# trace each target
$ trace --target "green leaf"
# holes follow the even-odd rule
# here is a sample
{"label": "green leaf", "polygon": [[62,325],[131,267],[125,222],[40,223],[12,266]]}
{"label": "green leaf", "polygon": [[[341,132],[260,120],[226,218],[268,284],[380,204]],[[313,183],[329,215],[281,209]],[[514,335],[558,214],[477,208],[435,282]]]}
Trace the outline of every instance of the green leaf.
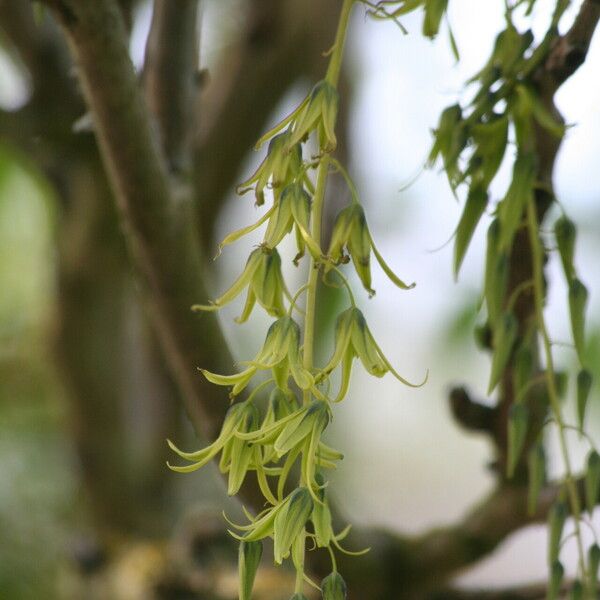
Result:
{"label": "green leaf", "polygon": [[571,589],[570,600],[584,600],[584,589],[582,583],[578,580],[574,582],[574,583]]}
{"label": "green leaf", "polygon": [[544,448],[541,444],[537,444],[528,452],[528,512],[530,516],[535,515],[540,491],[545,480],[546,465]]}
{"label": "green leaf", "polygon": [[585,327],[585,311],[588,297],[588,293],[584,284],[579,279],[575,278],[571,281],[569,288],[569,304],[572,333],[574,342],[580,363],[584,363],[585,339],[584,331]]}
{"label": "green leaf", "polygon": [[576,235],[576,228],[573,222],[564,216],[556,221],[554,227],[555,236],[563,267],[567,281],[571,282],[575,275],[574,262],[573,264]]}
{"label": "green leaf", "polygon": [[512,405],[509,411],[508,422],[508,445],[507,468],[507,475],[510,479],[514,474],[515,468],[519,461],[527,433],[529,417],[529,412],[527,408],[524,404],[519,403]]}
{"label": "green leaf", "polygon": [[566,519],[568,515],[568,511],[567,507],[564,503],[559,501],[554,504],[550,510],[548,520],[549,534],[548,557],[548,563],[553,566],[558,559],[562,537],[563,530]]}
{"label": "green leaf", "polygon": [[488,202],[488,195],[484,188],[478,186],[470,189],[464,209],[457,228],[454,249],[454,274],[457,278],[463,260],[476,227],[480,219],[484,212]]}
{"label": "green leaf", "polygon": [[516,86],[516,92],[521,96],[521,101],[537,122],[542,127],[558,138],[562,138],[565,132],[565,127],[550,111],[544,104],[533,88],[524,84],[520,84]]}
{"label": "green leaf", "polygon": [[242,541],[239,546],[238,559],[239,589],[239,600],[250,600],[253,586],[257,570],[262,556],[263,550],[262,542],[258,541],[250,542]]}
{"label": "green leaf", "polygon": [[518,331],[518,323],[516,317],[511,313],[504,313],[494,330],[494,338],[493,343],[494,351],[488,389],[488,395],[492,392],[501,378],[510,357],[514,343],[517,337]]}
{"label": "green leaf", "polygon": [[485,271],[484,292],[487,307],[489,324],[493,329],[500,317],[506,289],[508,270],[508,255],[504,252],[500,250],[500,240],[502,227],[498,218],[492,221],[488,229],[487,241]]}
{"label": "green leaf", "polygon": [[547,600],[559,600],[560,596],[561,586],[563,580],[564,574],[564,569],[561,563],[557,560],[552,563],[551,568],[550,579],[548,587],[548,591]]}
{"label": "green leaf", "polygon": [[600,455],[594,450],[588,455],[585,478],[585,489],[586,503],[589,513],[592,513],[597,503],[600,489]]}
{"label": "green leaf", "polygon": [[580,429],[583,430],[586,410],[589,397],[593,381],[592,375],[588,370],[584,369],[578,373],[577,380],[577,408],[578,424]]}
{"label": "green leaf", "polygon": [[588,572],[590,592],[595,595],[598,590],[598,572],[600,564],[600,548],[597,544],[593,544],[588,551]]}
{"label": "green leaf", "polygon": [[498,210],[500,219],[502,224],[501,241],[501,246],[506,249],[510,248],[515,234],[521,223],[525,209],[528,203],[533,201],[533,189],[535,181],[535,155],[528,153],[518,155],[513,168],[513,175],[511,184],[505,197],[499,205]]}
{"label": "green leaf", "polygon": [[472,160],[479,162],[481,185],[485,190],[495,176],[502,162],[506,149],[508,137],[508,129],[509,121],[507,116],[503,116],[485,123],[480,123],[473,126],[471,130],[472,135],[476,148]]}
{"label": "green leaf", "polygon": [[[513,364],[513,385],[515,394],[519,395],[530,382],[533,374],[534,363],[533,356],[529,343],[521,343],[515,353]],[[523,398],[519,397],[521,401]]]}
{"label": "green leaf", "polygon": [[428,158],[428,166],[432,167],[440,154],[441,154],[448,179],[452,188],[455,188],[460,177],[460,169],[458,163],[458,159],[468,140],[467,132],[465,123],[462,118],[462,111],[459,105],[457,104],[445,109],[442,113],[437,127],[434,132],[435,138],[434,144]]}

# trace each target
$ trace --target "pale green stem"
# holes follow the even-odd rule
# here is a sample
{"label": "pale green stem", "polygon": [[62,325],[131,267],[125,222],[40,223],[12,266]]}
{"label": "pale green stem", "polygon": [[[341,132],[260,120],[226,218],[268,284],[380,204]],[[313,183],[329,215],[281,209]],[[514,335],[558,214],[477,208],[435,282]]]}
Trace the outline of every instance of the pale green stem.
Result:
{"label": "pale green stem", "polygon": [[[306,303],[306,314],[304,328],[303,366],[309,371],[313,370],[315,314],[317,289],[319,270],[319,263],[313,256],[311,260]],[[335,40],[326,76],[326,80],[333,86],[337,86],[340,72],[348,22],[351,10],[355,0],[344,0],[341,12]],[[330,160],[328,154],[323,154],[318,169],[316,187],[313,199],[311,222],[311,237],[320,244],[322,224],[323,207]],[[305,404],[310,401],[310,392],[305,390],[304,395]]]}
{"label": "pale green stem", "polygon": [[348,23],[351,10],[355,0],[344,0],[340,15],[337,32],[326,75],[326,79],[332,86],[337,87],[341,66],[345,42]]}
{"label": "pale green stem", "polygon": [[566,428],[556,387],[552,350],[544,316],[543,252],[538,233],[538,226],[536,206],[534,201],[529,201],[527,209],[529,235],[532,252],[535,310],[538,327],[542,340],[546,364],[545,374],[549,400],[554,417],[558,427],[560,446],[565,468],[565,483],[574,521],[574,526],[579,556],[579,568],[583,579],[585,580],[585,556],[582,539],[580,523],[581,519],[581,506],[573,475],[566,437]]}
{"label": "pale green stem", "polygon": [[[319,263],[313,257],[311,261],[305,310],[306,314],[304,326],[304,340],[303,363],[304,368],[311,372],[313,367],[315,315],[317,290],[319,271]],[[326,154],[321,160],[318,172],[315,193],[313,198],[312,213],[311,234],[315,240],[319,241],[321,238],[321,227],[325,192],[328,173],[329,158]],[[304,391],[304,398],[306,404],[310,401],[310,391]]]}

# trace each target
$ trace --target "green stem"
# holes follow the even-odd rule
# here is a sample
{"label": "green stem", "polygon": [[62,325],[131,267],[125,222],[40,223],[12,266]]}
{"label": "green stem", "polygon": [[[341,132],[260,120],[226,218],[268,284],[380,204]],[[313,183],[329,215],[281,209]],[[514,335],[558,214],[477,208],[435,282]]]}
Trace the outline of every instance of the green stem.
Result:
{"label": "green stem", "polygon": [[[309,371],[313,369],[314,349],[314,339],[316,300],[319,270],[319,261],[313,257],[311,260],[306,303],[306,312],[304,332],[303,366]],[[337,32],[326,75],[326,81],[335,87],[338,82],[350,13],[355,0],[344,0],[340,15]],[[313,198],[311,221],[311,236],[320,244],[321,237],[323,209],[330,159],[327,154],[323,154],[319,164],[315,192]],[[304,403],[310,402],[310,391],[304,391]]]}
{"label": "green stem", "polygon": [[[317,290],[319,270],[319,264],[314,257],[311,260],[305,311],[306,313],[304,328],[304,341],[303,364],[304,368],[310,371],[313,367],[314,349],[314,338],[316,303]],[[328,155],[324,155],[319,166],[315,194],[313,198],[311,232],[312,238],[320,242],[324,199],[328,173],[329,159]],[[304,391],[305,404],[310,400],[310,391]]]}
{"label": "green stem", "polygon": [[351,10],[355,0],[345,0],[342,7],[334,44],[326,75],[326,81],[337,88],[341,66],[345,42],[348,23]]}
{"label": "green stem", "polygon": [[543,312],[544,293],[543,272],[543,252],[538,233],[538,222],[535,201],[529,201],[527,209],[529,236],[532,252],[535,310],[538,327],[542,340],[546,364],[545,375],[550,405],[558,427],[561,452],[565,466],[565,483],[573,517],[579,556],[579,568],[583,579],[585,579],[585,557],[580,526],[581,516],[581,506],[574,479],[567,445],[565,424],[556,387],[552,350]]}

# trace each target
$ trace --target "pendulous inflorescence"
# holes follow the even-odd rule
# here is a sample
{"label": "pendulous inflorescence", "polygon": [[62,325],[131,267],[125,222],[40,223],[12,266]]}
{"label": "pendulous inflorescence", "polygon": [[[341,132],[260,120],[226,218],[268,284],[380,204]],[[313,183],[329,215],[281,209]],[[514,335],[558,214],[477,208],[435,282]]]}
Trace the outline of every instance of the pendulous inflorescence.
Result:
{"label": "pendulous inflorescence", "polygon": [[[201,372],[213,384],[229,387],[232,403],[216,441],[197,452],[183,452],[169,441],[170,448],[187,464],[170,467],[177,472],[193,472],[217,457],[220,471],[227,476],[229,495],[237,494],[249,473],[254,473],[264,499],[264,509],[254,515],[246,510],[247,524],[230,523],[232,536],[239,540],[239,599],[248,600],[262,553],[262,541],[272,538],[275,564],[290,560],[297,572],[293,599],[301,600],[306,582],[318,587],[326,600],[339,600],[346,597],[346,585],[336,566],[335,552],[349,552],[341,545],[350,528],[334,530],[328,495],[327,471],[335,468],[344,455],[324,442],[323,437],[333,417],[332,405],[343,400],[348,391],[352,363],[357,357],[369,373],[379,378],[390,372],[403,383],[414,386],[395,371],[376,342],[340,268],[351,261],[368,295],[372,295],[371,253],[391,280],[401,289],[411,289],[391,271],[374,244],[356,189],[345,170],[331,155],[337,144],[335,129],[339,100],[337,86],[347,26],[353,0],[345,0],[326,76],[312,90],[297,108],[258,141],[257,148],[268,142],[267,153],[257,170],[237,189],[241,194],[252,190],[258,207],[272,200],[270,207],[256,223],[227,235],[218,250],[266,224],[263,240],[248,258],[241,273],[228,290],[210,304],[194,306],[197,311],[216,311],[245,292],[246,300],[238,322],[246,322],[257,303],[274,319],[267,332],[261,349],[234,374]],[[351,304],[336,320],[334,353],[325,365],[319,368],[312,362],[315,339],[315,302],[319,278],[326,281],[332,272],[344,282]],[[337,214],[328,248],[321,247],[321,222],[327,177],[334,169],[343,173],[351,190],[351,203]],[[297,265],[307,254],[310,262],[307,281],[292,297],[285,284],[282,261],[276,247],[289,235],[296,237],[297,253],[293,262]],[[318,585],[305,574],[305,552],[321,548],[329,550],[333,572]],[[330,379],[335,370],[341,370],[341,384],[335,396],[330,395]],[[306,143],[311,137],[317,142],[318,155],[305,158]],[[305,311],[298,310],[298,299],[306,293]],[[250,386],[262,375],[261,382],[242,400]],[[304,313],[304,332],[295,315]],[[263,407],[263,394],[269,391],[268,402]]]}

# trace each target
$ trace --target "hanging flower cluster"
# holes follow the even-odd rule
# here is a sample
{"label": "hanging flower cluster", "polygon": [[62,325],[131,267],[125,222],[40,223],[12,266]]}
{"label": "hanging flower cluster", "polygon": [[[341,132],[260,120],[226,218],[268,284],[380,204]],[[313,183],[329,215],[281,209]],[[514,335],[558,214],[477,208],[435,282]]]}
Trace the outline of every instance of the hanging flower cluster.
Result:
{"label": "hanging flower cluster", "polygon": [[[347,176],[352,192],[352,203],[338,214],[327,253],[321,247],[320,225],[326,180],[334,160],[329,156],[336,146],[335,124],[339,100],[337,81],[347,22],[353,0],[345,0],[327,75],[290,115],[260,139],[257,148],[269,140],[267,154],[257,170],[239,188],[240,194],[253,189],[257,206],[273,200],[265,215],[254,224],[228,235],[220,245],[220,249],[266,224],[263,242],[251,253],[241,274],[225,293],[208,305],[196,305],[195,311],[216,311],[246,292],[246,301],[238,322],[246,322],[257,302],[273,318],[260,351],[235,374],[222,374],[201,370],[204,377],[214,384],[229,387],[232,403],[217,440],[197,452],[183,452],[170,442],[170,447],[186,464],[170,467],[177,472],[193,472],[219,456],[219,468],[228,478],[228,494],[236,495],[250,473],[254,473],[265,500],[265,509],[254,516],[247,511],[248,524],[231,524],[231,534],[240,541],[239,560],[240,600],[248,600],[262,554],[262,541],[273,538],[275,564],[291,560],[297,572],[294,600],[304,599],[303,586],[309,581],[304,568],[305,551],[310,548],[328,548],[334,571],[318,585],[325,600],[345,599],[346,586],[336,567],[335,552],[349,552],[340,545],[350,528],[337,532],[333,527],[328,495],[327,471],[335,468],[344,455],[324,443],[323,437],[332,419],[332,403],[341,401],[347,394],[353,358],[359,358],[367,371],[379,378],[389,371],[405,384],[413,385],[397,374],[375,341],[339,267],[351,260],[368,294],[373,295],[370,259],[372,252],[388,277],[401,288],[410,289],[390,270],[375,246],[353,184]],[[334,352],[325,366],[319,369],[312,362],[314,339],[314,302],[306,301],[303,335],[294,313],[304,314],[297,305],[301,292],[315,299],[318,277],[327,278],[332,270],[340,276],[348,290],[351,306],[337,317]],[[277,246],[292,233],[297,245],[296,265],[308,253],[311,263],[308,282],[292,297],[285,284]],[[304,161],[302,145],[313,135],[319,147],[318,156]],[[340,366],[342,371],[341,386],[335,398],[329,397],[330,377]],[[237,400],[261,376],[261,380],[244,400]],[[265,406],[262,392],[272,389]],[[317,170],[316,186],[311,171]]]}

